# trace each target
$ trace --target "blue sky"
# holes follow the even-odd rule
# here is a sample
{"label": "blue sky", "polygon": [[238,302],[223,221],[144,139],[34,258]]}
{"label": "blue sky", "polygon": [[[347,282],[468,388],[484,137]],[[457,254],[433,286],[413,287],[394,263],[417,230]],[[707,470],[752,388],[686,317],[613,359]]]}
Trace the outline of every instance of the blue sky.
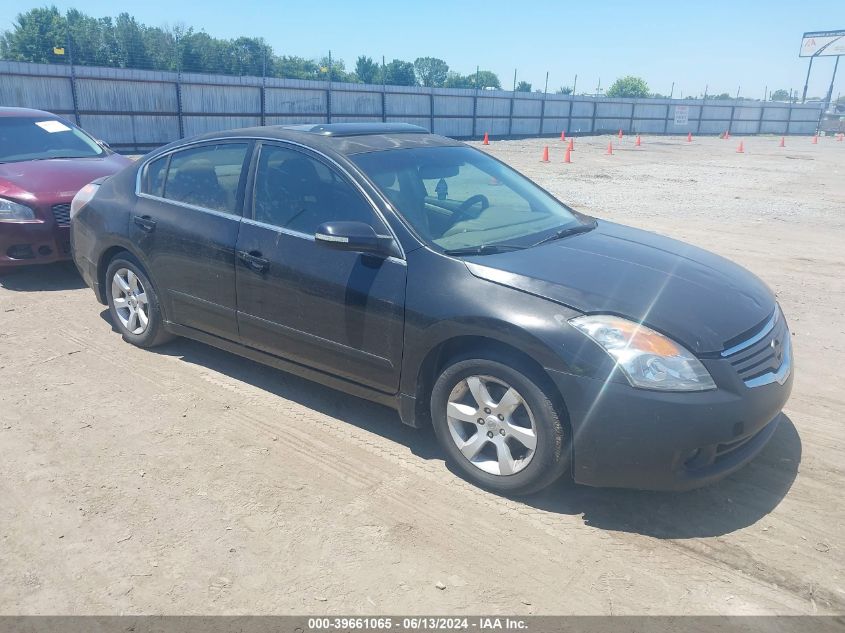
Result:
{"label": "blue sky", "polygon": [[[730,92],[761,99],[765,87],[802,90],[808,61],[797,57],[803,31],[845,29],[845,8],[841,0],[774,0],[754,2],[712,0],[704,3],[683,0],[626,2],[607,0],[576,3],[564,0],[498,1],[429,0],[414,2],[363,0],[307,2],[237,0],[146,0],[127,10],[142,22],[154,25],[185,23],[219,37],[262,36],[280,53],[319,58],[329,50],[351,68],[358,54],[410,60],[428,55],[444,58],[452,69],[469,74],[479,64],[498,73],[504,87],[511,87],[515,67],[519,77],[542,89],[546,71],[550,73],[549,90],[570,84],[578,73],[578,91],[594,90],[600,78],[604,88],[620,75],[632,74],[644,77],[653,91],[668,93],[674,80],[676,95],[698,95],[709,85],[708,94]],[[107,0],[80,0],[54,3],[62,10],[74,7],[98,17],[118,14],[122,6]],[[824,96],[828,87],[835,58],[816,60],[810,83],[810,95]],[[0,30],[10,27],[18,12],[39,5],[19,1],[0,4]],[[832,96],[845,91],[845,65],[843,61]]]}

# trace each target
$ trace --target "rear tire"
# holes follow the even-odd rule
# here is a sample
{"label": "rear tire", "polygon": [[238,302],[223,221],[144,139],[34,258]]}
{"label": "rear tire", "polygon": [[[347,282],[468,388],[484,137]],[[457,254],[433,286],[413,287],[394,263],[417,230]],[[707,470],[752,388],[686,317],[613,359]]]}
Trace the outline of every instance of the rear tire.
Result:
{"label": "rear tire", "polygon": [[112,322],[125,341],[142,348],[151,348],[175,338],[164,329],[164,323],[156,288],[137,259],[128,253],[121,253],[110,262],[105,277],[105,292]]}
{"label": "rear tire", "polygon": [[469,480],[480,487],[505,495],[526,495],[544,488],[558,479],[569,467],[569,452],[562,421],[549,386],[528,368],[518,368],[482,357],[456,361],[444,369],[436,381],[431,396],[431,408],[434,431],[450,462]]}

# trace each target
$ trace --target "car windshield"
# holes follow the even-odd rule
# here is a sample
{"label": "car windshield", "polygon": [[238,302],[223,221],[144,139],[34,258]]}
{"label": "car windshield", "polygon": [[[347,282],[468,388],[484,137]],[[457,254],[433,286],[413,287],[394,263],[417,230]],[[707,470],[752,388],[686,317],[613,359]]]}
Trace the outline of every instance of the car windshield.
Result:
{"label": "car windshield", "polygon": [[389,150],[355,155],[351,158],[373,181],[423,238],[446,251],[490,247],[497,245],[528,246],[560,231],[582,226],[583,222],[574,212],[515,171],[484,153],[466,146],[443,146]]}
{"label": "car windshield", "polygon": [[17,162],[33,160],[44,160],[62,158],[90,158],[102,156],[105,150],[93,139],[80,129],[56,118],[10,117],[0,117],[0,162]]}

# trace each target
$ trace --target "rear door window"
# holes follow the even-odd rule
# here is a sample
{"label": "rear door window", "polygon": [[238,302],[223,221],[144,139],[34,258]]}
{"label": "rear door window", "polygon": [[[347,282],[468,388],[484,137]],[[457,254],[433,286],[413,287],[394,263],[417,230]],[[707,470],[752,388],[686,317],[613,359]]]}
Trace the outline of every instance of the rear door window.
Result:
{"label": "rear door window", "polygon": [[167,199],[217,211],[235,214],[239,213],[238,194],[248,148],[248,143],[226,143],[217,145],[203,146],[176,152],[171,154],[162,196]]}

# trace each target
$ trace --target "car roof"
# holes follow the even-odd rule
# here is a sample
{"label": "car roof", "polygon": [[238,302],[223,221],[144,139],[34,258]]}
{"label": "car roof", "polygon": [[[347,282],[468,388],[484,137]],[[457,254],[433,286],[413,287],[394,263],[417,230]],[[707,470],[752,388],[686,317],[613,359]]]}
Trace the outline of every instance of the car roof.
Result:
{"label": "car roof", "polygon": [[14,117],[37,118],[44,118],[48,117],[53,118],[62,118],[50,112],[35,109],[16,107],[0,107],[0,117]]}
{"label": "car roof", "polygon": [[[395,149],[438,146],[458,146],[463,144],[453,139],[430,133],[424,128],[404,123],[344,123],[262,126],[209,133],[189,140],[193,142],[204,140],[247,138],[257,138],[285,140],[294,142],[323,151],[332,151],[346,155]],[[178,142],[168,146],[173,149],[179,146]]]}

